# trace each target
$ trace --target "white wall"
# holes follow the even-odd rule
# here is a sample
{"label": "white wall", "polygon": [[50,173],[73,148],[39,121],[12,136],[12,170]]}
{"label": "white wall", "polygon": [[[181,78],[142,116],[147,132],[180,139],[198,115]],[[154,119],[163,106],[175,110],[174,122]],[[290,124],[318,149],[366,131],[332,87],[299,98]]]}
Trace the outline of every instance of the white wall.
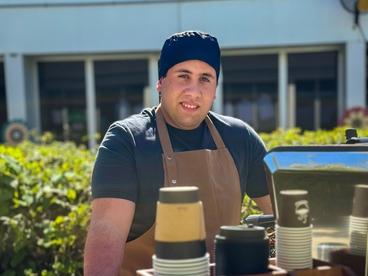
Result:
{"label": "white wall", "polygon": [[[297,45],[333,44],[362,38],[357,28],[353,29],[353,15],[345,11],[338,0],[241,0],[207,1],[139,1],[83,1],[69,1],[4,0],[0,2],[0,53],[48,54],[57,53],[98,53],[130,51],[158,51],[164,39],[171,33],[186,29],[200,29],[212,33],[218,37],[223,48],[266,47]],[[368,27],[368,15],[363,15],[362,22]],[[29,3],[21,6],[20,3]]]}
{"label": "white wall", "polygon": [[9,54],[5,55],[4,62],[4,66],[6,90],[7,113],[7,117],[9,121],[19,120],[22,121],[26,121],[27,117],[26,96],[26,91],[25,87],[26,83],[25,76],[25,65],[24,56],[17,54]]}
{"label": "white wall", "polygon": [[346,91],[348,92],[346,95],[346,103],[345,107],[350,108],[358,106],[365,106],[366,100],[366,95],[365,91],[366,85],[366,42],[358,41],[349,41],[346,45],[346,55],[345,59],[346,65]]}

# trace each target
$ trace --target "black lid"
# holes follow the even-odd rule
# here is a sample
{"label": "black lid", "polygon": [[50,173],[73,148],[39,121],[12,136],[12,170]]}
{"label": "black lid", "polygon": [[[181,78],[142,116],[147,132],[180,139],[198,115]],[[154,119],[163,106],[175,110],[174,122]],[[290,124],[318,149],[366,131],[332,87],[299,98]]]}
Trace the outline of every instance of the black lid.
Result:
{"label": "black lid", "polygon": [[180,187],[166,187],[160,188],[159,197],[159,202],[164,203],[194,203],[199,201],[199,196],[198,187],[194,186],[182,186]]}
{"label": "black lid", "polygon": [[221,236],[227,239],[235,239],[239,240],[246,239],[264,239],[265,237],[265,228],[260,226],[246,225],[237,225],[235,226],[221,226],[220,228],[220,232],[219,236]]}

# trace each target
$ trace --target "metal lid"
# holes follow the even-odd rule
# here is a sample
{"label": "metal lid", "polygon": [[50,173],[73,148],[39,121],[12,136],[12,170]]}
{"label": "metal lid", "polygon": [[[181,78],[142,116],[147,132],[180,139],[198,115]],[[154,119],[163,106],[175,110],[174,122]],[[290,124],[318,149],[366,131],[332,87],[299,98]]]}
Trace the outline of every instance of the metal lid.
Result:
{"label": "metal lid", "polygon": [[239,225],[235,226],[221,226],[220,228],[220,232],[219,236],[221,236],[227,239],[234,239],[238,240],[247,239],[264,239],[266,234],[265,233],[265,228],[260,226],[246,225]]}
{"label": "metal lid", "polygon": [[166,187],[160,188],[159,197],[159,202],[162,203],[194,203],[199,201],[199,191],[198,187],[194,186],[182,186],[180,187]]}

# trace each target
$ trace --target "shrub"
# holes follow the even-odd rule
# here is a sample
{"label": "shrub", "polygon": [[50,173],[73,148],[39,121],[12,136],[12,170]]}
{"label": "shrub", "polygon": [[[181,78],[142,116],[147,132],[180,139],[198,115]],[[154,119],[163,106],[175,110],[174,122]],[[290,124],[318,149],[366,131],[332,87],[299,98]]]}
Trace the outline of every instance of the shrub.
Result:
{"label": "shrub", "polygon": [[28,142],[16,147],[0,146],[0,235],[1,239],[0,248],[0,272],[4,275],[82,275],[82,252],[89,215],[89,177],[94,156],[90,151],[78,148],[74,144],[54,142],[50,144],[37,145]]}
{"label": "shrub", "polygon": [[[27,142],[16,147],[0,145],[0,275],[81,275],[83,266],[83,250],[90,212],[89,201],[90,192],[89,187],[89,181],[95,153],[69,143],[53,142],[52,136],[44,135],[38,144]],[[340,128],[332,131],[302,131],[298,129],[292,129],[287,131],[277,130],[269,134],[260,134],[269,149],[283,145],[332,144],[345,143],[344,129]],[[254,203],[246,196],[243,202],[242,218],[259,212]],[[358,130],[359,135],[368,137],[368,130]]]}
{"label": "shrub", "polygon": [[[345,128],[340,127],[333,130],[302,131],[300,128],[295,128],[287,130],[283,130],[279,129],[273,132],[269,133],[261,133],[260,135],[265,143],[267,148],[270,150],[271,149],[278,146],[287,146],[310,145],[316,145],[339,144],[346,144],[345,133]],[[368,137],[368,129],[359,129],[358,132],[359,137]]]}

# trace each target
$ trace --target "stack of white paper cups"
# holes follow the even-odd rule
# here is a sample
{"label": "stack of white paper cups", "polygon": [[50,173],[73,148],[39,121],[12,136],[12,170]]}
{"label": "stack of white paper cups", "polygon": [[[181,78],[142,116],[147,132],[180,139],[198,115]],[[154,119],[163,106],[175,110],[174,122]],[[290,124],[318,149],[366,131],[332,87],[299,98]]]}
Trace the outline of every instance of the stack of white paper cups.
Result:
{"label": "stack of white paper cups", "polygon": [[361,185],[363,184],[355,186],[352,215],[350,217],[349,233],[350,239],[350,248],[352,254],[364,256],[366,254],[368,226],[368,185]]}
{"label": "stack of white paper cups", "polygon": [[284,269],[289,270],[312,268],[313,264],[312,259],[312,226],[310,222],[308,196],[308,192],[304,190],[284,190],[280,192],[278,203],[278,214],[276,226],[276,265]]}
{"label": "stack of white paper cups", "polygon": [[189,275],[208,276],[210,272],[209,259],[209,255],[206,250],[205,240],[206,236],[202,202],[200,201],[197,187],[166,187],[160,189],[159,200],[157,204],[155,236],[155,254],[152,258],[154,271],[155,275]]}

